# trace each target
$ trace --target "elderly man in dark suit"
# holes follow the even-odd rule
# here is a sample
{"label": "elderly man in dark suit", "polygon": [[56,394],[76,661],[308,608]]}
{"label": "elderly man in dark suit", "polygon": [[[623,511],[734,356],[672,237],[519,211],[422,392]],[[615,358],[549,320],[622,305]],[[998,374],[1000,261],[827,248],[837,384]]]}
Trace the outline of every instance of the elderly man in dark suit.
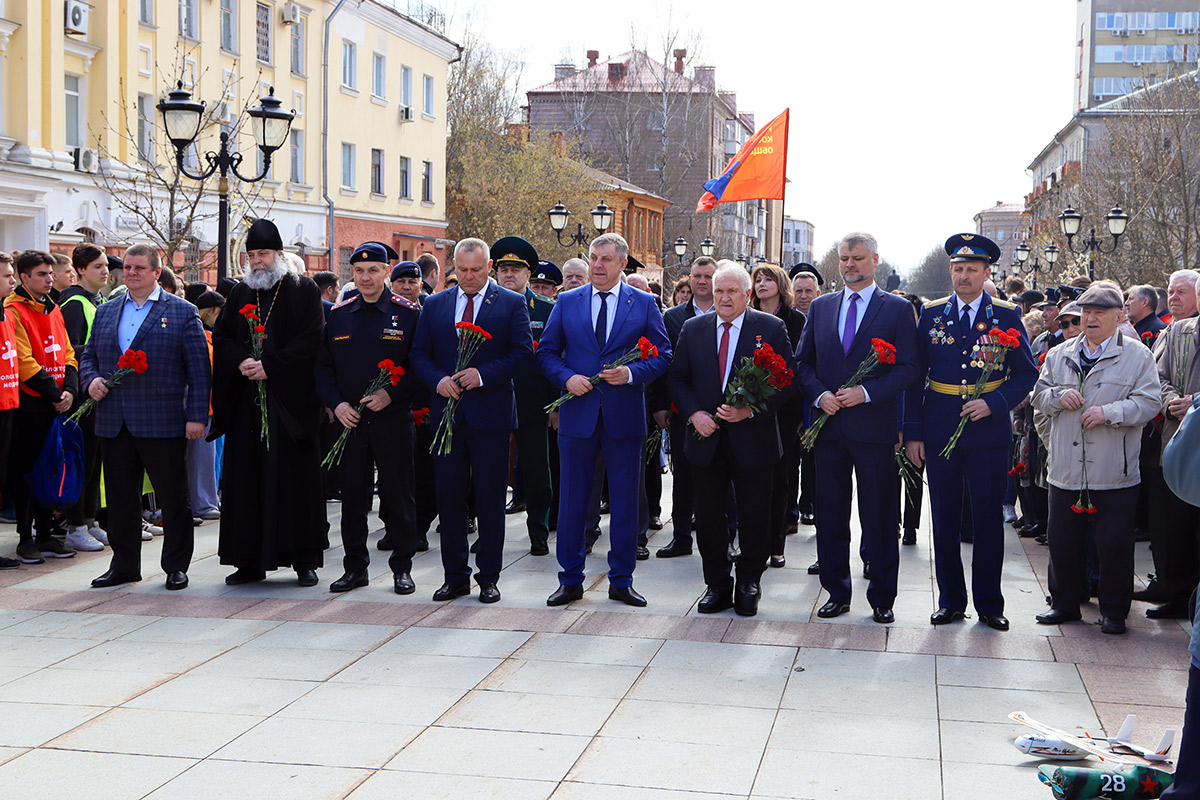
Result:
{"label": "elderly man in dark suit", "polygon": [[[771,506],[773,471],[783,452],[775,410],[786,400],[785,391],[773,394],[766,411],[755,414],[750,408],[736,408],[724,402],[725,389],[742,361],[766,344],[790,362],[788,331],[782,321],[773,315],[747,308],[751,286],[749,275],[739,266],[719,268],[713,278],[716,314],[692,318],[685,323],[674,354],[668,385],[671,399],[697,435],[685,436],[684,455],[691,466],[694,485],[697,534],[707,589],[697,609],[702,613],[714,613],[732,607],[739,616],[755,616],[761,592],[759,582],[766,565],[772,539]],[[738,500],[740,548],[736,584],[730,574],[725,517],[725,500],[731,484]]]}
{"label": "elderly man in dark suit", "polygon": [[[915,378],[917,370],[914,314],[908,301],[880,290],[873,281],[879,259],[877,241],[867,233],[850,233],[838,245],[840,270],[845,284],[844,291],[814,298],[797,353],[797,369],[806,402],[830,416],[814,445],[818,464],[816,517],[819,575],[831,599],[818,610],[818,617],[831,618],[849,612],[851,597],[850,558],[851,497],[857,492],[862,544],[872,571],[867,595],[876,623],[893,623],[898,567],[898,501],[894,457],[900,445],[897,399]],[[895,364],[877,366],[857,387],[841,388],[870,354],[875,337],[896,346]]]}
{"label": "elderly man in dark suit", "polygon": [[[445,582],[432,596],[436,602],[470,594],[470,572],[467,538],[467,493],[474,487],[478,521],[477,580],[480,603],[499,602],[498,580],[502,564],[509,439],[517,424],[513,379],[533,362],[534,350],[525,298],[489,280],[492,263],[488,244],[480,239],[466,238],[457,243],[454,256],[458,286],[426,298],[409,358],[415,372],[433,394],[429,424],[436,429],[451,397],[458,399],[451,451],[434,456]],[[455,326],[462,321],[482,327],[492,337],[481,345],[469,365],[460,371],[455,371],[459,338]]]}
{"label": "elderly man in dark suit", "polygon": [[[150,245],[133,245],[124,255],[126,295],[97,309],[81,365],[81,384],[96,403],[95,433],[104,443],[102,453],[108,512],[108,533],[113,556],[109,570],[91,582],[98,589],[141,580],[140,552],[142,539],[141,500],[144,473],[148,474],[163,512],[164,541],[161,562],[169,591],[186,588],[194,541],[185,462],[186,440],[203,438],[207,424],[211,377],[207,340],[195,306],[158,288],[159,253]],[[120,356],[128,349],[145,351],[148,368],[143,374],[128,374],[111,391],[104,383],[117,369]]]}

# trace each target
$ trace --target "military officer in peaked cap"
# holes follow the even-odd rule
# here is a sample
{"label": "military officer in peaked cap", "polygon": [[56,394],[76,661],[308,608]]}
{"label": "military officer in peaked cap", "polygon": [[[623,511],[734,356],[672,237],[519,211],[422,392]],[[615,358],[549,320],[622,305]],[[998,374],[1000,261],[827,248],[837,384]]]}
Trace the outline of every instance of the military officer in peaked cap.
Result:
{"label": "military officer in peaked cap", "polygon": [[330,311],[316,365],[317,389],[323,401],[350,433],[342,455],[343,485],[341,532],[344,549],[344,575],[330,586],[331,592],[344,592],[368,584],[367,515],[378,469],[380,500],[387,505],[386,535],[393,547],[389,561],[396,594],[411,594],[416,588],[411,576],[411,561],[417,546],[413,489],[412,431],[410,403],[417,384],[415,375],[406,374],[398,381],[368,395],[367,390],[381,370],[380,363],[386,360],[408,370],[409,352],[420,313],[418,304],[391,292],[389,263],[398,259],[396,252],[385,243],[370,241],[358,246],[349,259],[357,294],[335,305]]}
{"label": "military officer in peaked cap", "polygon": [[[514,381],[518,426],[514,433],[525,496],[530,553],[536,556],[547,555],[552,492],[549,458],[549,424],[545,407],[559,396],[554,387],[534,362],[515,376]],[[557,272],[557,267],[549,262],[540,262],[533,246],[520,236],[505,236],[491,246],[497,284],[524,296],[530,320],[531,334],[536,347],[555,303],[530,289],[530,280],[535,274],[544,278],[550,274],[547,265]]]}
{"label": "military officer in peaked cap", "polygon": [[534,293],[552,301],[556,298],[559,288],[563,282],[563,275],[561,269],[554,263],[543,259],[539,260],[530,278],[530,287]]}
{"label": "military officer in peaked cap", "polygon": [[[907,455],[916,464],[927,463],[939,605],[930,622],[936,626],[964,619],[968,598],[960,554],[960,528],[965,487],[970,496],[974,536],[971,591],[980,621],[997,630],[1008,630],[1001,585],[1003,550],[1003,500],[1011,439],[1010,411],[1027,397],[1038,377],[1018,305],[990,297],[982,288],[1001,252],[996,244],[982,235],[960,234],[948,238],[944,249],[951,258],[951,276],[955,294],[924,304],[917,328],[919,373],[905,397],[904,437]],[[969,400],[981,372],[976,347],[990,330],[1019,331],[1019,346],[1007,350],[1002,367],[992,372],[979,400]],[[948,458],[941,455],[962,417],[968,418],[964,432]]]}

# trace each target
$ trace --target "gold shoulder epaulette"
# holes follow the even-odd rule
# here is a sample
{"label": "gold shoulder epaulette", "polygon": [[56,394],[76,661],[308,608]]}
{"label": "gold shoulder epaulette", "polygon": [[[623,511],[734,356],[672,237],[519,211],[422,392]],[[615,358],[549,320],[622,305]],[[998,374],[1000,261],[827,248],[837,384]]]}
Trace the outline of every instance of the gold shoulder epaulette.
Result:
{"label": "gold shoulder epaulette", "polygon": [[1017,305],[1009,301],[996,298],[993,298],[992,302],[997,306],[1008,309],[1016,309]]}
{"label": "gold shoulder epaulette", "polygon": [[924,304],[923,308],[931,308],[940,305],[945,304],[950,298],[950,296],[946,296],[935,300],[929,301]]}

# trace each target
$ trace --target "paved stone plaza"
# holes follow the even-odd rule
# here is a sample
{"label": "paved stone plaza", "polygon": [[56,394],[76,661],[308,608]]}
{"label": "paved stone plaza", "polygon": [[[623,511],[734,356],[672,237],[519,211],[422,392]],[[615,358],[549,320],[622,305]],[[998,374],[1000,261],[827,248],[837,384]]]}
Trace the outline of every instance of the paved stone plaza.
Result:
{"label": "paved stone plaza", "polygon": [[[107,552],[0,573],[0,797],[69,799],[202,798],[480,798],[580,800],[728,800],[732,798],[854,798],[975,800],[1050,797],[1035,778],[1036,764],[1010,745],[1023,730],[1005,718],[1014,709],[1065,729],[1114,732],[1127,712],[1139,714],[1137,741],[1152,745],[1165,727],[1180,727],[1188,661],[1184,625],[1146,620],[1136,602],[1126,637],[1100,635],[1095,606],[1084,608],[1085,623],[1046,629],[1032,618],[1044,608],[1046,549],[1010,533],[1004,582],[1012,631],[998,633],[969,620],[942,630],[927,624],[935,603],[927,519],[916,547],[904,547],[895,626],[873,624],[859,577],[852,612],[830,624],[814,617],[823,597],[805,569],[816,557],[813,527],[789,538],[787,568],[766,573],[759,617],[701,616],[694,610],[702,589],[699,556],[639,563],[634,582],[650,603],[639,611],[607,600],[602,539],[587,564],[592,571],[584,599],[562,610],[543,604],[557,584],[554,557],[530,557],[522,517],[509,517],[501,603],[483,607],[473,596],[437,606],[428,600],[442,580],[437,546],[415,560],[416,595],[393,595],[385,555],[373,550],[372,586],[334,597],[327,584],[341,574],[341,548],[329,551],[318,588],[300,589],[289,570],[256,585],[228,588],[216,556],[217,522],[199,527],[189,590],[167,594],[156,565],[160,542],[145,545],[143,583],[108,591],[86,588],[107,566]],[[1150,569],[1146,544],[1138,544],[1138,576]],[[670,524],[651,540],[651,551],[670,540]],[[15,545],[11,526],[2,527],[0,541]],[[330,505],[336,541],[338,505]]]}

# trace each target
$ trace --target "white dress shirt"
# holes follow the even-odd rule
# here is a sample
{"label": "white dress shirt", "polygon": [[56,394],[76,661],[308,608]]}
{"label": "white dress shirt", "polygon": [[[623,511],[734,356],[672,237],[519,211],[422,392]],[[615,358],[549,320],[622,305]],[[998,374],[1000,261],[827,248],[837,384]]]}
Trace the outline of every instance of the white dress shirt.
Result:
{"label": "white dress shirt", "polygon": [[859,298],[857,305],[854,333],[856,334],[861,326],[867,306],[870,302],[877,287],[874,282],[870,282],[864,289],[854,292],[847,287],[843,291],[843,300],[839,314],[838,327],[839,341],[843,341],[847,316],[849,308],[851,295],[857,294]]}
{"label": "white dress shirt", "polygon": [[[454,322],[456,325],[462,321],[467,303],[467,294],[460,285],[458,288],[458,295],[456,299]],[[492,282],[490,277],[485,285],[474,297],[473,314],[473,318],[477,318],[481,308],[481,304],[487,293]]]}
{"label": "white dress shirt", "polygon": [[693,316],[701,316],[715,311],[715,300],[708,308],[703,310],[698,306],[693,298],[690,302],[691,302],[693,312]]}
{"label": "white dress shirt", "polygon": [[[736,318],[730,321],[728,350],[727,351],[727,358],[721,384],[722,390],[726,388],[733,369],[734,356],[740,336],[740,331],[745,318],[745,311]],[[716,350],[719,364],[720,343],[724,332],[725,321],[719,318],[716,322]]]}
{"label": "white dress shirt", "polygon": [[[612,336],[617,304],[621,294],[623,284],[619,281],[615,286],[608,290],[609,295],[606,302],[606,343]],[[600,292],[593,284],[591,298],[591,317],[593,332],[596,328],[601,304]]]}

